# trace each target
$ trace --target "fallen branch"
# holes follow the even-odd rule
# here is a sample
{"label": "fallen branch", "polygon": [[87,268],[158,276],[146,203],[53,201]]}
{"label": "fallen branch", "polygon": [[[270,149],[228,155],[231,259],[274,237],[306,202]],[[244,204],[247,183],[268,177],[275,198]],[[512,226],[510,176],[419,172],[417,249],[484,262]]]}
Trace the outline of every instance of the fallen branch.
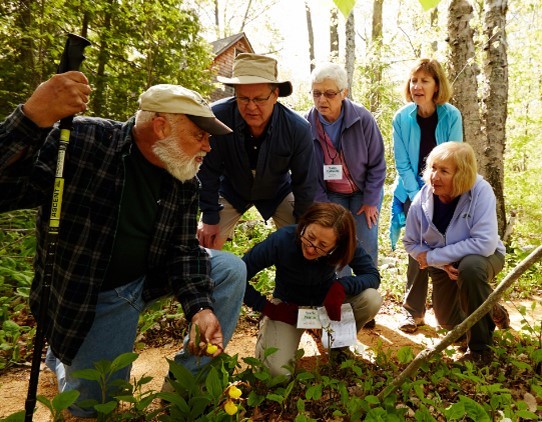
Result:
{"label": "fallen branch", "polygon": [[388,386],[377,395],[378,399],[381,401],[397,388],[401,386],[407,378],[412,377],[419,368],[433,356],[440,353],[458,339],[464,334],[485,315],[488,313],[499,300],[505,291],[529,268],[542,257],[542,245],[540,245],[527,257],[521,262],[508,274],[488,297],[480,307],[479,307],[461,323],[448,333],[436,346],[427,348],[421,351],[403,372],[396,377]]}

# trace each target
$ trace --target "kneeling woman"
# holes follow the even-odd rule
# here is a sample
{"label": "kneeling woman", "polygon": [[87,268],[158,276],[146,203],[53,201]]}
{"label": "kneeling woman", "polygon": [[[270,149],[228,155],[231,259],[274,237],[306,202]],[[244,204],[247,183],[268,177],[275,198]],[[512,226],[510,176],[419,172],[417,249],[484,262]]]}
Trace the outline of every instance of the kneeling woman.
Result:
{"label": "kneeling woman", "polygon": [[[503,269],[505,248],[498,234],[496,200],[492,187],[478,174],[474,151],[469,144],[450,142],[436,146],[428,156],[423,177],[425,184],[412,203],[407,218],[405,235],[403,240],[406,250],[418,263],[421,269],[427,268],[433,284],[433,307],[437,321],[443,328],[451,329],[460,323],[483,303],[492,291],[489,282]],[[502,306],[498,305],[473,326],[467,334],[468,351],[460,360],[482,365],[489,364],[492,359],[491,344],[496,321],[507,319],[507,312]]]}
{"label": "kneeling woman", "polygon": [[[247,289],[244,302],[253,309],[263,313],[256,348],[256,356],[269,368],[272,375],[290,375],[289,367],[292,363],[304,330],[296,328],[298,307],[325,307],[331,320],[340,320],[341,305],[347,302],[352,305],[358,331],[376,315],[383,301],[377,290],[380,283],[380,275],[371,258],[360,245],[356,238],[356,227],[351,213],[340,205],[333,203],[314,203],[295,225],[284,227],[271,234],[267,239],[254,246],[243,258],[247,266]],[[261,294],[248,282],[260,271],[274,265],[276,269],[275,287],[271,301]],[[348,264],[355,275],[338,277],[337,272]],[[277,348],[278,351],[266,357],[264,351],[268,348]]]}

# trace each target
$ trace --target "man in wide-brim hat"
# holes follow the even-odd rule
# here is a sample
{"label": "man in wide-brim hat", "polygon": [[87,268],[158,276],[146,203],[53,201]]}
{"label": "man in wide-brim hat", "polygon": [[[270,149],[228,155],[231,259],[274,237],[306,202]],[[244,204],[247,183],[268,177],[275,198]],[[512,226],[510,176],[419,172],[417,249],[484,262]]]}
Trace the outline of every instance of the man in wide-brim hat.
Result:
{"label": "man in wide-brim hat", "polygon": [[265,221],[272,217],[277,227],[295,223],[312,202],[317,181],[312,139],[308,122],[297,113],[279,102],[277,98],[288,96],[293,92],[291,82],[277,80],[277,61],[271,57],[243,52],[234,59],[232,78],[218,76],[218,81],[235,88],[235,96],[213,103],[212,109],[217,118],[233,129],[233,133],[225,135],[213,135],[210,140],[212,149],[207,155],[198,175],[202,184],[200,206],[202,213],[197,236],[203,246],[220,250],[228,238],[232,238],[234,228],[244,212],[254,205]]}

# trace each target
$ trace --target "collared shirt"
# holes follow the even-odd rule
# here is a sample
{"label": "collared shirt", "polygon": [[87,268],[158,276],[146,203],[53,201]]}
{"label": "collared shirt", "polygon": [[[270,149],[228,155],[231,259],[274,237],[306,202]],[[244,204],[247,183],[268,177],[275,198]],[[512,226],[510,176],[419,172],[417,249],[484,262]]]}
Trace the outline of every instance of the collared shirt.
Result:
{"label": "collared shirt", "polygon": [[200,205],[204,224],[218,224],[220,218],[219,213],[222,208],[219,202],[219,195],[223,196],[240,212],[246,212],[253,204],[265,220],[269,219],[275,212],[278,206],[289,193],[293,193],[295,200],[293,213],[296,218],[300,217],[313,202],[317,178],[314,156],[314,150],[309,123],[300,115],[278,102],[274,106],[271,119],[263,135],[264,139],[260,146],[254,174],[250,165],[246,147],[245,137],[247,125],[239,111],[236,100],[234,97],[214,102],[212,109],[217,118],[233,129],[233,133],[219,136],[211,136],[210,141],[212,149],[206,156],[198,175],[202,185]]}
{"label": "collared shirt", "polygon": [[[123,156],[131,152],[134,118],[124,123],[104,119],[79,117],[74,119],[74,125],[67,150],[64,171],[65,186],[62,202],[60,229],[46,319],[40,322],[45,326],[47,340],[56,356],[67,364],[71,363],[93,322],[98,294],[109,263],[118,221],[120,198],[124,182]],[[182,305],[188,320],[201,307],[212,307],[209,257],[204,248],[200,247],[196,237],[196,219],[199,185],[197,178],[183,183],[171,177],[164,177],[152,240],[149,249],[144,298],[149,300],[168,294],[174,294]],[[30,307],[38,319],[42,292],[46,240],[59,140],[59,129],[42,130],[25,117],[20,106],[0,125],[0,212],[16,209],[38,207],[37,232],[36,271],[30,294]]]}

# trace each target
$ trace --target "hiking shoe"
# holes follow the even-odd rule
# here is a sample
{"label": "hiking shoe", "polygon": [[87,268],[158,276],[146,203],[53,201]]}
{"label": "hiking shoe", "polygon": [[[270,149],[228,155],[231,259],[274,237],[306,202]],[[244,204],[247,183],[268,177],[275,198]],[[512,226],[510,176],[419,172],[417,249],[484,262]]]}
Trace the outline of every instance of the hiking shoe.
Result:
{"label": "hiking shoe", "polygon": [[170,377],[169,376],[165,376],[164,379],[160,392],[173,393],[175,392],[175,388],[173,386],[170,381]]}
{"label": "hiking shoe", "polygon": [[373,319],[367,322],[363,327],[363,328],[367,328],[370,329],[375,328],[376,324],[376,322],[374,318]]}
{"label": "hiking shoe", "polygon": [[501,329],[506,329],[510,328],[510,319],[509,314],[505,307],[497,303],[493,308],[492,313],[492,318],[497,328]]}
{"label": "hiking shoe", "polygon": [[330,354],[330,360],[335,363],[340,364],[346,361],[351,359],[355,359],[355,354],[351,351],[349,347],[343,347],[339,348],[331,349]]}
{"label": "hiking shoe", "polygon": [[465,334],[461,336],[461,337],[454,341],[453,345],[457,347],[458,351],[463,352],[461,353],[466,353],[468,349],[467,337]]}
{"label": "hiking shoe", "polygon": [[479,368],[485,367],[490,365],[493,360],[493,351],[489,349],[484,350],[479,352],[473,351],[469,349],[464,355],[455,361],[455,365],[456,364],[461,367],[465,367],[466,362],[471,362],[475,366]]}
{"label": "hiking shoe", "polygon": [[406,333],[412,333],[416,332],[419,326],[425,325],[425,322],[423,317],[413,317],[410,313],[406,313],[404,321],[403,321],[399,327],[400,330]]}

